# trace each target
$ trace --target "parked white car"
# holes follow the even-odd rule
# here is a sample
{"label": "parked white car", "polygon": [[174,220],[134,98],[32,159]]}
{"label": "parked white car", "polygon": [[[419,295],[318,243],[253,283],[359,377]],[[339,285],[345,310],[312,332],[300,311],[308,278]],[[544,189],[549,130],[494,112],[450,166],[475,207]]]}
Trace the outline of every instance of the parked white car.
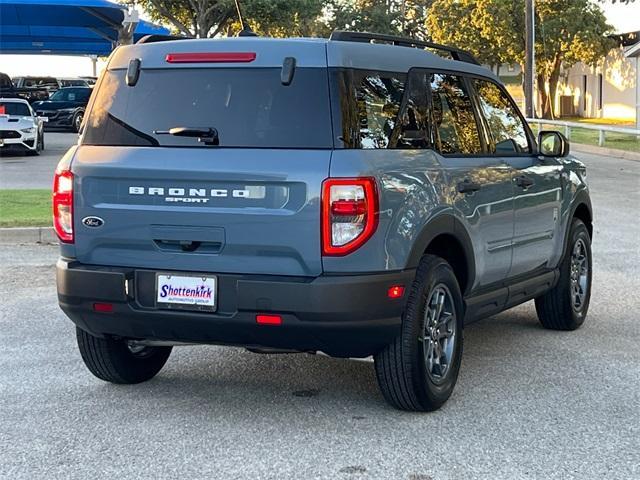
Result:
{"label": "parked white car", "polygon": [[43,125],[47,118],[43,117],[38,117],[27,101],[19,98],[0,98],[0,152],[4,152],[8,150],[19,150],[37,155],[44,149],[44,132]]}

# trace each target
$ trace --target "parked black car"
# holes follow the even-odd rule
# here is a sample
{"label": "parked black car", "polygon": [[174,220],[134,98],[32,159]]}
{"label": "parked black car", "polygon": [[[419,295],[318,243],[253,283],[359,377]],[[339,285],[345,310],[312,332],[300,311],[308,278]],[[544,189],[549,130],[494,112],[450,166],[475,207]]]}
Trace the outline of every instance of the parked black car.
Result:
{"label": "parked black car", "polygon": [[48,117],[47,127],[55,127],[70,128],[78,132],[82,123],[85,111],[92,89],[88,87],[70,87],[60,89],[51,96],[49,100],[45,101],[35,102],[33,106],[39,116]]}

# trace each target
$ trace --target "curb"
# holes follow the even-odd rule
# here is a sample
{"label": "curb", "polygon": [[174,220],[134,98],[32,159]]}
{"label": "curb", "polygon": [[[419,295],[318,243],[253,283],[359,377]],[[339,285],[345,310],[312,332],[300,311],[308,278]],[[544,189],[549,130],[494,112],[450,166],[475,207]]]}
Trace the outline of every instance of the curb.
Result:
{"label": "curb", "polygon": [[31,243],[48,244],[58,244],[58,239],[52,227],[19,227],[17,228],[0,228],[0,244],[27,244]]}
{"label": "curb", "polygon": [[584,144],[579,144],[571,142],[571,151],[593,154],[598,154],[606,156],[611,156],[626,160],[636,161],[640,161],[640,152],[634,152],[616,149],[614,149]]}

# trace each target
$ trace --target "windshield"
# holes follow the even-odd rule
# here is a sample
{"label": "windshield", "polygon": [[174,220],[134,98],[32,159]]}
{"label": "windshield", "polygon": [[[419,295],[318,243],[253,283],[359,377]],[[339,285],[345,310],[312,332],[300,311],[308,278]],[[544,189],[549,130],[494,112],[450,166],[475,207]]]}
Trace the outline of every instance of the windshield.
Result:
{"label": "windshield", "polygon": [[0,102],[0,114],[10,115],[15,116],[32,116],[29,108],[26,104],[19,102]]}
{"label": "windshield", "polygon": [[63,87],[81,86],[85,86],[86,87],[88,85],[86,81],[79,79],[65,79],[60,81]]}
{"label": "windshield", "polygon": [[83,102],[88,100],[91,92],[91,90],[87,88],[65,88],[55,92],[49,99],[53,101],[76,102]]}
{"label": "windshield", "polygon": [[51,77],[27,77],[21,78],[23,83],[22,84],[23,87],[52,87],[56,88],[58,85],[56,79]]}
{"label": "windshield", "polygon": [[155,133],[177,127],[214,128],[218,131],[220,147],[277,148],[332,148],[332,135],[327,72],[325,68],[297,68],[291,85],[286,86],[281,83],[281,68],[213,68],[201,69],[142,69],[138,83],[132,87],[125,85],[125,70],[114,70],[106,73],[86,124],[82,144],[141,146],[176,146],[205,147],[198,139]]}

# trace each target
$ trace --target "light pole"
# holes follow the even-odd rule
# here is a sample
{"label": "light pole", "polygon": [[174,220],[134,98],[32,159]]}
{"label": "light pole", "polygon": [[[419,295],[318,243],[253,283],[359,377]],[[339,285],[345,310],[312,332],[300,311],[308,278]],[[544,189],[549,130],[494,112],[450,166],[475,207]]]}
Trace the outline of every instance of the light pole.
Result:
{"label": "light pole", "polygon": [[525,111],[526,118],[534,118],[535,114],[534,80],[535,64],[534,50],[535,42],[535,32],[534,27],[535,21],[534,4],[534,0],[525,0],[525,60],[524,83]]}

